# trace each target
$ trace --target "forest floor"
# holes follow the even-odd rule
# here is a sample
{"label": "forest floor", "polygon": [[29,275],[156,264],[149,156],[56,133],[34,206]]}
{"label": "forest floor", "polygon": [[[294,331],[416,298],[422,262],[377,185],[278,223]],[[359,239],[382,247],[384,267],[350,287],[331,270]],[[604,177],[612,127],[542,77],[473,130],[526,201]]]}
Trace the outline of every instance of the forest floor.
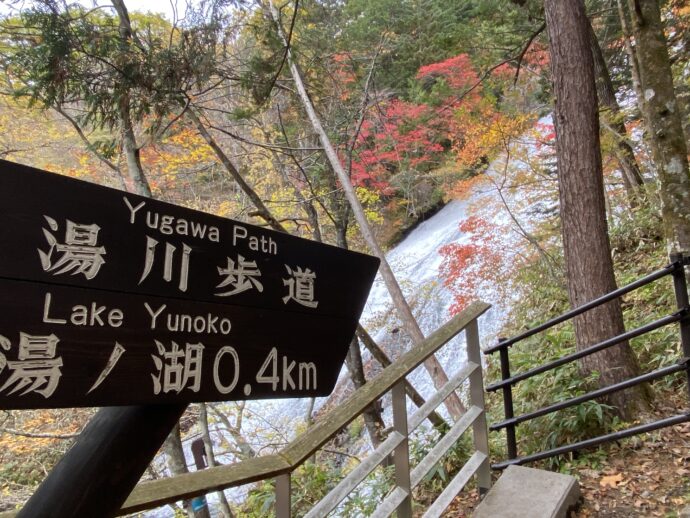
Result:
{"label": "forest floor", "polygon": [[[640,517],[679,517],[682,510],[690,505],[690,423],[685,423],[644,435],[627,439],[596,452],[586,454],[569,465],[568,471],[579,480],[582,498],[577,509],[571,513],[570,518],[603,517],[607,518]],[[480,501],[474,489],[460,494],[448,510],[447,516],[457,518],[470,517]],[[664,404],[657,404],[652,419],[658,419],[677,414],[684,405],[682,401],[669,401]]]}

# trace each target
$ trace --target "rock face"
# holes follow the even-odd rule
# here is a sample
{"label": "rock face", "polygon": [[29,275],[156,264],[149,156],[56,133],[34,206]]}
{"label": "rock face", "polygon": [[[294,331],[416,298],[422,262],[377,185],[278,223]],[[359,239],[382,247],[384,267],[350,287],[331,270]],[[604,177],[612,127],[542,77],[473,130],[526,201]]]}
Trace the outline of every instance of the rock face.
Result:
{"label": "rock face", "polygon": [[568,510],[575,506],[581,496],[577,480],[571,476],[520,466],[510,466],[504,472],[475,511],[472,518],[566,518]]}

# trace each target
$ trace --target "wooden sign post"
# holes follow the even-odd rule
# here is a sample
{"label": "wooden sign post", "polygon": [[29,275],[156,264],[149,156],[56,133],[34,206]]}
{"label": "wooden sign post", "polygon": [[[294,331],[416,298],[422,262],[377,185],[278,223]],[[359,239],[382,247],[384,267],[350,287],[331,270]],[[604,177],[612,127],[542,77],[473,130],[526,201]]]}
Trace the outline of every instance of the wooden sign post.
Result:
{"label": "wooden sign post", "polygon": [[127,405],[168,405],[178,413],[190,402],[329,395],[334,386],[378,266],[379,259],[262,228],[0,160],[0,409],[56,408]]}

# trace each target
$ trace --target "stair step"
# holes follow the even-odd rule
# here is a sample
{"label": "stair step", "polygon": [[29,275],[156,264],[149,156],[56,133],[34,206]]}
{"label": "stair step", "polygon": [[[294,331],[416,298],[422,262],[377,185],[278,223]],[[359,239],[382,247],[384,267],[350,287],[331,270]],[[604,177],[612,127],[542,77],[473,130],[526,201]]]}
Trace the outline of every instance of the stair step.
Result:
{"label": "stair step", "polygon": [[565,518],[569,510],[576,504],[580,497],[580,491],[578,483],[574,477],[542,470],[520,466],[511,465],[505,470],[496,483],[487,494],[472,516],[478,518]]}

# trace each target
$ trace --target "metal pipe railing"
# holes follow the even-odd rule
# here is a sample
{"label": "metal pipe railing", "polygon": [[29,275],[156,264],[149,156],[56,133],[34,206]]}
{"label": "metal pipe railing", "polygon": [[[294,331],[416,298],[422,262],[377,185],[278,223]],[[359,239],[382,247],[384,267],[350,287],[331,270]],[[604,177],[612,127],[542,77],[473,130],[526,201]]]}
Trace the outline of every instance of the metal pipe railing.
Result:
{"label": "metal pipe railing", "polygon": [[644,383],[658,379],[686,369],[688,361],[687,358],[677,364],[669,366],[614,384],[587,393],[549,406],[508,419],[490,426],[490,431],[495,431],[510,425],[514,426],[527,421],[565,409],[578,405],[585,402]]}
{"label": "metal pipe railing", "polygon": [[500,342],[495,346],[484,350],[484,354],[492,354],[499,350],[504,349],[516,343],[575,317],[589,310],[618,298],[632,291],[673,273],[675,270],[682,270],[683,261],[675,261],[665,267],[625,286],[602,296],[531,329],[526,331],[521,334],[509,339]]}
{"label": "metal pipe railing", "polygon": [[690,413],[687,413],[632,427],[628,429],[619,431],[589,439],[526,456],[507,460],[499,463],[493,464],[492,468],[497,470],[504,469],[510,465],[520,465],[541,460],[595,446],[652,431],[690,421]]}
{"label": "metal pipe railing", "polygon": [[[669,265],[621,288],[611,292],[509,339],[500,339],[498,345],[484,350],[485,355],[500,352],[501,381],[487,386],[486,391],[502,390],[504,402],[504,420],[491,426],[490,430],[495,431],[505,429],[508,459],[491,467],[501,469],[511,464],[519,464],[540,460],[587,447],[690,420],[690,414],[669,418],[564,446],[518,458],[516,435],[516,427],[521,423],[581,404],[640,384],[648,382],[682,371],[686,372],[688,391],[690,397],[690,302],[688,296],[685,266],[690,265],[690,258],[680,254],[673,254]],[[577,396],[518,416],[514,415],[512,386],[522,381],[643,335],[667,325],[677,323],[679,327],[683,357],[678,363]],[[673,277],[673,281],[677,307],[676,312],[633,330],[621,334],[511,377],[509,347],[519,342],[648,284],[669,275]]]}
{"label": "metal pipe railing", "polygon": [[671,315],[667,316],[635,329],[576,352],[569,354],[551,362],[514,376],[506,378],[501,381],[486,387],[487,392],[495,391],[508,385],[514,385],[521,381],[525,380],[579,359],[611,347],[620,343],[637,337],[667,325],[681,321],[689,312],[690,308],[686,307]]}

